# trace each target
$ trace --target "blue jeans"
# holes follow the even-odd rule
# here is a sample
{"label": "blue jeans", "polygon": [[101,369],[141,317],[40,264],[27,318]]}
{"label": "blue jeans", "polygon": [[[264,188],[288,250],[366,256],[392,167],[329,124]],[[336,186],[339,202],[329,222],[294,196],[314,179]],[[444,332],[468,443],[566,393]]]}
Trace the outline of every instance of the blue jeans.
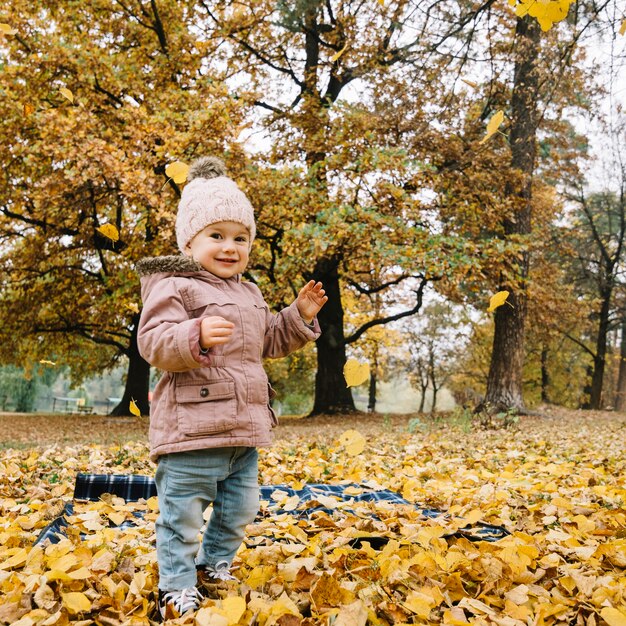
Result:
{"label": "blue jeans", "polygon": [[[159,458],[156,474],[156,482],[160,511],[156,524],[157,557],[159,568],[159,588],[164,591],[180,590],[196,585],[196,564],[214,568],[218,562],[225,561],[230,565],[244,538],[246,526],[254,520],[259,509],[258,456],[256,448],[244,447],[226,447],[167,454]],[[203,524],[203,511],[213,502],[213,511],[199,546],[198,534]]]}

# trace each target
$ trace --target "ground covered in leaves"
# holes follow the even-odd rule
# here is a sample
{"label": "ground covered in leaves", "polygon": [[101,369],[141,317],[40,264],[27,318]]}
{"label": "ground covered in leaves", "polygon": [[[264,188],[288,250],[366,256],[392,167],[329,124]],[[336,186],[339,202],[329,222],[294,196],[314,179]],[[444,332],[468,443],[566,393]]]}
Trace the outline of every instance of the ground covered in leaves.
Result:
{"label": "ground covered in leaves", "polygon": [[[308,483],[348,483],[393,490],[420,507],[440,508],[442,515],[430,520],[413,507],[379,502],[346,507],[339,502],[331,513],[317,512],[307,519],[295,511],[273,515],[272,509],[286,505],[284,491],[263,504],[265,520],[250,527],[248,544],[238,553],[236,574],[238,581],[226,596],[208,600],[196,614],[168,621],[172,624],[285,626],[321,624],[352,626],[400,624],[495,624],[504,626],[560,624],[625,626],[626,622],[626,417],[618,414],[564,412],[554,408],[543,417],[523,418],[515,429],[502,431],[474,428],[469,419],[370,416],[286,421],[278,428],[276,446],[260,455],[262,484],[285,484],[297,489]],[[153,624],[157,578],[153,525],[159,509],[156,498],[131,504],[114,497],[77,505],[67,538],[54,545],[32,546],[39,533],[70,501],[77,472],[152,474],[146,446],[147,419],[130,420],[90,416],[0,416],[0,623],[14,626]],[[452,536],[456,529],[481,522],[502,525],[512,534],[496,542],[474,541]],[[365,448],[340,435],[352,428],[365,437]],[[360,536],[386,538],[381,542],[353,542]],[[126,518],[138,521],[133,527],[117,528]]]}

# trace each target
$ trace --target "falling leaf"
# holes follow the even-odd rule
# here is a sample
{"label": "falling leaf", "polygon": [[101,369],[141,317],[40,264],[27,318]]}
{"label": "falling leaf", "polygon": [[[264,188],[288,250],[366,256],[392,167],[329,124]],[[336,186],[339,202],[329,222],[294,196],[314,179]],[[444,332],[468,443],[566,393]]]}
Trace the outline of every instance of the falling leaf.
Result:
{"label": "falling leaf", "polygon": [[460,80],[469,86],[475,89],[478,87],[478,84],[475,82],[467,79],[461,78]]}
{"label": "falling leaf", "polygon": [[364,436],[357,430],[347,430],[340,436],[339,441],[340,445],[344,448],[347,454],[351,456],[355,456],[361,454],[365,448],[366,440]]}
{"label": "falling leaf", "polygon": [[384,0],[378,0],[378,2],[380,5],[380,6],[384,7]]}
{"label": "falling leaf", "polygon": [[186,182],[189,169],[188,165],[180,161],[176,161],[171,163],[166,166],[165,171],[166,175],[170,178],[177,184],[181,184]]}
{"label": "falling leaf", "polygon": [[501,306],[506,302],[509,295],[509,291],[505,290],[498,292],[492,296],[491,295],[489,306],[487,309],[488,312],[493,312],[497,308]]}
{"label": "falling leaf", "polygon": [[626,626],[626,614],[619,610],[615,608],[611,607],[604,607],[600,613],[601,617],[606,621],[609,626]]}
{"label": "falling leaf", "polygon": [[330,59],[330,61],[334,63],[335,62],[341,57],[347,48],[347,43],[343,48],[334,54]]}
{"label": "falling leaf", "polygon": [[55,364],[57,363],[50,360],[44,359],[42,359],[38,362],[41,364],[53,366],[57,365]]}
{"label": "falling leaf", "polygon": [[343,371],[346,382],[348,387],[358,386],[367,381],[370,375],[370,371],[369,364],[365,363],[360,363],[354,359],[349,359],[344,366]]}
{"label": "falling leaf", "polygon": [[127,309],[136,314],[140,313],[139,312],[139,306],[137,303],[133,302],[134,303],[127,303],[126,306]]}
{"label": "falling leaf", "polygon": [[5,35],[12,35],[17,34],[17,30],[13,29],[9,24],[5,23],[0,23],[0,33],[4,34]]}
{"label": "falling leaf", "polygon": [[74,97],[73,93],[67,88],[63,87],[59,89],[59,91],[69,102],[73,103],[74,101]]}
{"label": "falling leaf", "polygon": [[619,31],[619,34],[623,36],[624,35],[626,34],[626,19],[624,19],[621,24]]}
{"label": "falling leaf", "polygon": [[106,223],[98,227],[96,230],[100,232],[104,236],[109,239],[115,242],[119,240],[119,232],[116,226],[110,223]]}
{"label": "falling leaf", "polygon": [[480,142],[481,144],[486,142],[491,136],[497,132],[504,120],[504,113],[501,109],[492,116],[487,124],[487,131],[485,136]]}
{"label": "falling leaf", "polygon": [[139,417],[141,416],[141,411],[132,397],[129,405],[129,409],[132,415]]}
{"label": "falling leaf", "polygon": [[81,592],[70,592],[62,595],[63,604],[67,609],[69,613],[74,614],[90,611],[91,607],[91,602],[85,594]]}

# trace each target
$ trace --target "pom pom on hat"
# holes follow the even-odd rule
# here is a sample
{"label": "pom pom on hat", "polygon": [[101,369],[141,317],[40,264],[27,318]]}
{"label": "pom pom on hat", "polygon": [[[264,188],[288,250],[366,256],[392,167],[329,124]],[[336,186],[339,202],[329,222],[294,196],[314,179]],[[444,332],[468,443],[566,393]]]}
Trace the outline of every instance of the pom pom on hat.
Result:
{"label": "pom pom on hat", "polygon": [[227,170],[222,160],[216,157],[209,156],[197,158],[190,166],[187,177],[188,182],[198,178],[209,179],[227,175]]}
{"label": "pom pom on hat", "polygon": [[250,245],[256,236],[253,208],[248,199],[232,179],[228,178],[225,165],[219,158],[209,156],[196,159],[190,166],[187,178],[188,182],[181,195],[176,222],[176,233],[178,246],[182,252],[195,235],[211,224],[226,221],[231,221],[243,224],[250,232]]}

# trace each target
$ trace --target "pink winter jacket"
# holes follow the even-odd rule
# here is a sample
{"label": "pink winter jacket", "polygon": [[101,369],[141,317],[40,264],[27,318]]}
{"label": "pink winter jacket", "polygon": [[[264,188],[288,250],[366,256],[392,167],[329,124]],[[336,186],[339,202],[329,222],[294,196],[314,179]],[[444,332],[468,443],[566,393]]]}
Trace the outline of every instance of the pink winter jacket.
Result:
{"label": "pink winter jacket", "polygon": [[[311,328],[304,323],[294,303],[276,314],[271,313],[257,286],[249,282],[242,282],[239,275],[229,279],[222,279],[208,272],[187,256],[145,258],[136,265],[140,276],[143,307],[138,330],[138,347],[144,359],[164,372],[153,394],[150,421],[150,456],[155,462],[161,454],[196,449],[235,446],[267,446],[272,442],[271,430],[278,422],[269,404],[272,392],[261,359],[282,357],[320,336],[317,320]],[[201,319],[218,314],[236,325],[228,343],[211,348],[206,355],[200,352],[199,336]]]}

